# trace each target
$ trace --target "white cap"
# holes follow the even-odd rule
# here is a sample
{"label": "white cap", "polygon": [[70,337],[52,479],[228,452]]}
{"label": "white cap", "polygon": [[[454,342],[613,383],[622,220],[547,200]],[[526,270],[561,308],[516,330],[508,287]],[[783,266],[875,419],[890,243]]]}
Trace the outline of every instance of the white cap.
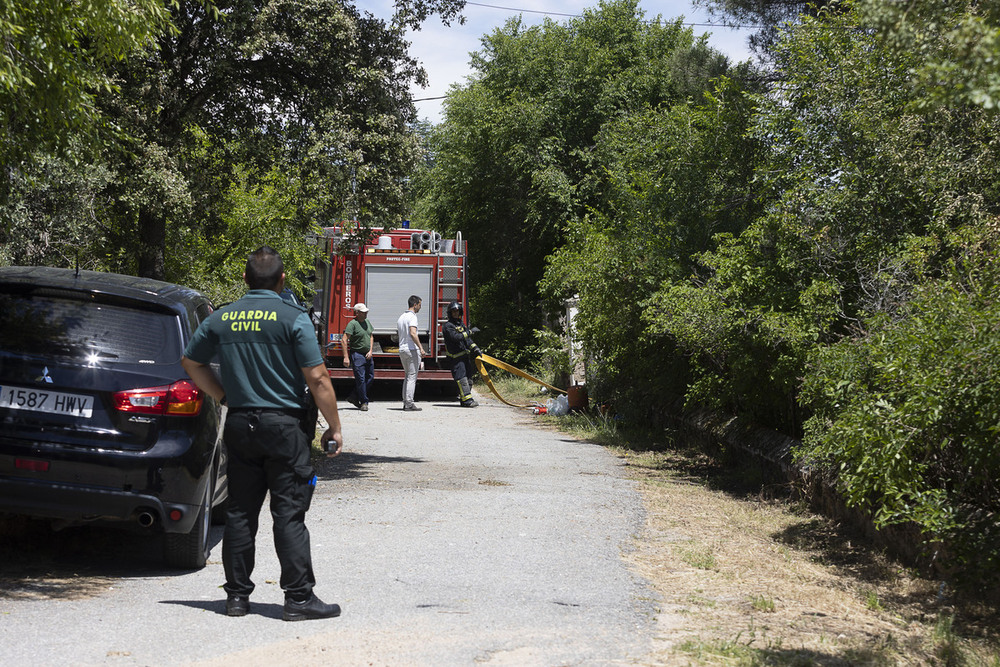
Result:
{"label": "white cap", "polygon": [[363,303],[359,303],[355,304],[353,308],[356,312],[366,313],[370,311],[367,306]]}

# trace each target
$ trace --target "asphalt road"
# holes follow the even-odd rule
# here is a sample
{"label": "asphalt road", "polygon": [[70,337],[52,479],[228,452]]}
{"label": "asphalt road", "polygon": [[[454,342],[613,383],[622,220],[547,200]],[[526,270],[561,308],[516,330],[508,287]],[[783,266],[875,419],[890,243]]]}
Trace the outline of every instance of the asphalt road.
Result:
{"label": "asphalt road", "polygon": [[[251,614],[241,618],[225,617],[220,543],[215,546],[208,566],[197,573],[164,570],[150,541],[110,530],[55,534],[55,553],[40,553],[36,569],[22,563],[0,592],[0,665],[596,665],[641,664],[654,632],[654,594],[622,560],[644,523],[641,499],[618,459],[601,448],[537,426],[531,414],[483,397],[479,409],[461,409],[454,400],[419,391],[423,412],[402,412],[395,385],[364,413],[342,403],[346,453],[320,464],[320,480],[308,518],[319,597],[344,607],[340,619],[291,623],[281,621],[282,594],[266,508],[262,519]],[[93,540],[110,540],[97,548]]]}

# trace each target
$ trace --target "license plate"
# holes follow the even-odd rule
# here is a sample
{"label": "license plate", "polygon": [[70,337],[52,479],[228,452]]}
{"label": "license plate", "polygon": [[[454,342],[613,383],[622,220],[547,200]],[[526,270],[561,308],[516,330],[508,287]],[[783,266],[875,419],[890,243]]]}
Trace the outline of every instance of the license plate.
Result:
{"label": "license plate", "polygon": [[7,386],[1,386],[0,391],[0,408],[32,411],[74,416],[88,419],[92,417],[93,407],[93,397],[83,395]]}

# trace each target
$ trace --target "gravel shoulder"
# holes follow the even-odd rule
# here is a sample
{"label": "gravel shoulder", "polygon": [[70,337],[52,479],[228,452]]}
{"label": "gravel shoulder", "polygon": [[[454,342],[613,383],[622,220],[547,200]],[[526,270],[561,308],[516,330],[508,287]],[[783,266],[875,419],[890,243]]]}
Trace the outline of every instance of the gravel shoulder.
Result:
{"label": "gravel shoulder", "polygon": [[659,610],[653,648],[642,660],[645,665],[769,665],[846,667],[860,665],[969,665],[1000,666],[1000,617],[996,601],[969,600],[939,581],[929,580],[878,551],[858,531],[815,513],[788,493],[787,485],[763,483],[750,460],[730,468],[700,453],[654,446],[650,450],[621,452],[647,506],[647,525],[629,559],[658,592]]}

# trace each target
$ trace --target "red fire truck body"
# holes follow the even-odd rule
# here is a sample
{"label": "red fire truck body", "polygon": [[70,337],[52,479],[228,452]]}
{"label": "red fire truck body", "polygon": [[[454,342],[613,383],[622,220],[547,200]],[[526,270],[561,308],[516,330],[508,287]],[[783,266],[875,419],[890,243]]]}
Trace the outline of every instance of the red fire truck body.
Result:
{"label": "red fire truck body", "polygon": [[315,312],[318,317],[317,331],[331,378],[353,378],[351,367],[344,367],[341,339],[347,325],[354,316],[353,306],[361,301],[369,308],[368,319],[373,323],[375,379],[404,379],[404,374],[398,354],[397,319],[408,307],[408,298],[413,294],[422,298],[422,307],[417,316],[419,337],[427,352],[419,380],[451,380],[444,343],[442,327],[447,320],[446,307],[453,301],[460,302],[467,313],[467,248],[461,237],[445,240],[433,232],[405,228],[375,231],[376,235],[372,243],[343,252],[345,238],[350,242],[353,230],[349,227],[326,228],[320,238],[321,254],[317,262]]}

